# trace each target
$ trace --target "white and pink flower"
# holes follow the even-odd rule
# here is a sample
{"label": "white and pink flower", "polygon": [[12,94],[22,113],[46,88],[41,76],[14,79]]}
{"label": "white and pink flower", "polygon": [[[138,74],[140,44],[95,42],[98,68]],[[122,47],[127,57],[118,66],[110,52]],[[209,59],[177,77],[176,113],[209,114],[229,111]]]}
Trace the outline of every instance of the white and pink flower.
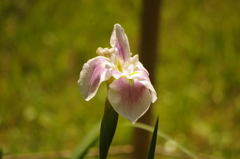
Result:
{"label": "white and pink flower", "polygon": [[130,49],[127,36],[126,35],[123,28],[119,24],[115,24],[114,29],[111,36],[110,43],[113,48],[97,48],[97,57],[91,59],[86,63],[85,63],[81,72],[80,73],[80,78],[78,82],[80,86],[80,91],[84,98],[87,101],[94,97],[100,85],[103,81],[107,81],[108,85],[108,99],[114,110],[120,115],[128,119],[134,123],[149,109],[151,103],[153,103],[157,100],[156,92],[151,83],[148,72],[139,61],[138,55],[131,57]]}

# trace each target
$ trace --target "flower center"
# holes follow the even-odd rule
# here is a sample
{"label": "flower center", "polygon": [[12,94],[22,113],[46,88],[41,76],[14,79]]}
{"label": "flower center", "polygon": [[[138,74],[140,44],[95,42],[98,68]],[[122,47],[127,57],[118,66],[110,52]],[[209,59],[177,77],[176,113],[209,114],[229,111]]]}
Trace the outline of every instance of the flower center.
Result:
{"label": "flower center", "polygon": [[122,64],[121,63],[119,59],[118,60],[116,67],[117,66],[119,72],[123,72]]}
{"label": "flower center", "polygon": [[[110,60],[112,65],[111,66],[113,69],[121,73],[122,74],[121,77],[126,76],[129,80],[130,78],[131,79],[133,75],[138,74],[138,72],[135,72],[134,69],[135,65],[131,62],[133,61],[124,62],[116,55],[117,49],[113,47],[114,48],[104,48],[100,47],[96,50],[96,54],[99,56],[103,56],[109,59]],[[130,80],[130,84],[132,81]]]}

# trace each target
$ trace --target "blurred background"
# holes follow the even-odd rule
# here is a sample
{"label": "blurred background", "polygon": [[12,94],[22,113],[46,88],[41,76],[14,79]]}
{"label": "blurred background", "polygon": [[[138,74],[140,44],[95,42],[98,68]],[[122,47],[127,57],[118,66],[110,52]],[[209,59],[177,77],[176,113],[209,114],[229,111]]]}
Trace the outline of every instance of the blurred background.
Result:
{"label": "blurred background", "polygon": [[[80,141],[87,135],[89,131],[102,117],[104,103],[106,96],[106,87],[103,83],[94,99],[88,102],[84,101],[78,89],[77,81],[83,65],[88,60],[96,56],[95,52],[98,47],[109,47],[110,36],[115,23],[121,24],[128,36],[132,54],[138,54],[140,31],[140,18],[142,6],[141,0],[119,0],[113,1],[87,0],[60,1],[54,0],[49,1],[39,0],[0,0],[0,7],[0,146],[5,154],[20,154],[51,151],[74,150]],[[215,0],[179,0],[171,1],[163,0],[160,8],[161,16],[159,31],[158,59],[156,75],[156,90],[158,94],[158,101],[153,105],[154,115],[159,115],[159,129],[167,134],[194,153],[226,158],[236,158],[240,157],[240,48],[240,1],[236,0],[223,1]],[[120,117],[120,125],[113,141],[113,145],[130,145],[132,128],[126,127],[121,127],[121,123],[130,122]],[[175,148],[163,139],[159,138],[158,143],[165,151],[174,152]]]}

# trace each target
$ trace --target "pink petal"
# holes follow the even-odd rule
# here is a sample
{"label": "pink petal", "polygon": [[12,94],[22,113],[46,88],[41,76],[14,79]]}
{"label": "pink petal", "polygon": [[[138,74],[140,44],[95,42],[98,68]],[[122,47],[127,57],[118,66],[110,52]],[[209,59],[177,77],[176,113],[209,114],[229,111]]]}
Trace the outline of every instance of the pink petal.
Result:
{"label": "pink petal", "polygon": [[121,78],[115,80],[109,85],[108,98],[109,101],[117,113],[122,116],[128,119],[134,123],[147,111],[151,103],[151,95],[148,88],[144,87],[146,86],[134,79],[130,80],[125,77],[119,77]]}
{"label": "pink petal", "polygon": [[117,54],[118,57],[124,61],[128,61],[131,55],[130,53],[130,49],[128,39],[125,33],[123,28],[119,24],[115,24],[114,27],[114,29],[111,36],[110,43],[112,47],[116,47],[118,51]]}
{"label": "pink petal", "polygon": [[89,100],[93,97],[94,97],[97,91],[100,84],[104,81],[108,80],[111,76],[110,70],[106,68],[107,66],[112,64],[108,61],[108,59],[102,56],[99,56],[89,60],[88,62],[83,65],[83,68],[81,72],[80,73],[80,78],[78,81],[80,87],[80,91],[85,100]]}
{"label": "pink petal", "polygon": [[151,102],[154,103],[157,99],[157,94],[154,88],[151,83],[152,82],[145,80],[147,81],[138,81],[141,83],[148,89],[149,89],[149,91],[151,95]]}
{"label": "pink petal", "polygon": [[149,89],[151,96],[151,102],[154,103],[157,99],[157,94],[154,88],[151,83],[150,79],[148,75],[149,75],[147,71],[144,67],[141,67],[137,70],[139,71],[135,71],[138,73],[133,74],[131,77],[143,84],[147,89]]}

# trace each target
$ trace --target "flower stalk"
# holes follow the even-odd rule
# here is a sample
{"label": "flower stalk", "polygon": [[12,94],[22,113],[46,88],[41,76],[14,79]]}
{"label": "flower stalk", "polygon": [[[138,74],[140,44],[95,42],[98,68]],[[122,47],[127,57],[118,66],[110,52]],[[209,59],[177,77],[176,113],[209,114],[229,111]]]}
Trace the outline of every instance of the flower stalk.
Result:
{"label": "flower stalk", "polygon": [[106,99],[105,104],[105,108],[104,113],[101,124],[100,133],[100,147],[99,151],[100,155],[100,159],[104,159],[107,157],[108,151],[115,133],[117,125],[118,119],[118,115],[114,109],[113,109],[108,100],[109,99]]}

